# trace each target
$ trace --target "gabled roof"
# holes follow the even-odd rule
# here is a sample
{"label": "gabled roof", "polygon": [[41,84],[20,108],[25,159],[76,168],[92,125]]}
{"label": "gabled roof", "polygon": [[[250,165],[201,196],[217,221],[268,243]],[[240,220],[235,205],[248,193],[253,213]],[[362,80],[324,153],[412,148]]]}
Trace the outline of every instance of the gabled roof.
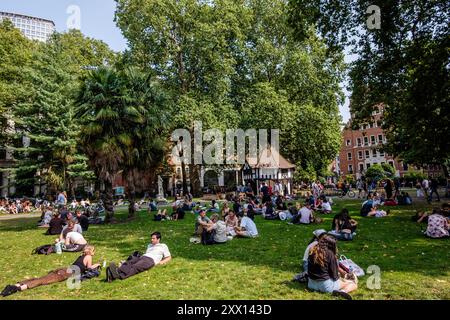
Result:
{"label": "gabled roof", "polygon": [[279,153],[275,148],[269,148],[266,150],[262,150],[258,158],[258,159],[248,157],[247,162],[251,168],[270,168],[287,169],[291,169],[295,168],[295,165],[291,163],[282,156]]}

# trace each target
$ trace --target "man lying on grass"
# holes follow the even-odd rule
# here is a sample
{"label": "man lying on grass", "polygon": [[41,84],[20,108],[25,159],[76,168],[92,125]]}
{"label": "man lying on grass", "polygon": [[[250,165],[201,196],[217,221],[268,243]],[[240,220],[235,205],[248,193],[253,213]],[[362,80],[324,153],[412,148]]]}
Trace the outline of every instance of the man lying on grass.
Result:
{"label": "man lying on grass", "polygon": [[155,232],[151,234],[151,244],[148,246],[145,254],[141,256],[130,256],[128,260],[124,262],[117,267],[114,263],[110,263],[110,264],[106,271],[107,281],[111,282],[116,279],[122,279],[122,280],[147,270],[157,265],[161,265],[165,264],[171,260],[171,254],[166,244],[160,243],[161,239],[161,232]]}

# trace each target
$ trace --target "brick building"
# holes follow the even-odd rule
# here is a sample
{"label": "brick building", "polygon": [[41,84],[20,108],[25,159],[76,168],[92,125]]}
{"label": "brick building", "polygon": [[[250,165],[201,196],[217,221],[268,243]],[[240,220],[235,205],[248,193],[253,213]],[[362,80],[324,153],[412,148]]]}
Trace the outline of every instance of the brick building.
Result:
{"label": "brick building", "polygon": [[[353,174],[357,180],[371,165],[378,164],[387,163],[393,166],[396,172],[394,176],[401,177],[410,170],[419,170],[416,167],[410,166],[389,154],[380,150],[383,144],[387,142],[385,134],[382,128],[382,117],[384,110],[384,105],[378,105],[372,113],[372,122],[363,124],[356,130],[352,130],[352,118],[342,130],[342,143],[338,158],[336,160],[336,170],[339,175],[346,175]],[[430,177],[438,177],[443,176],[443,171],[440,165],[426,165],[420,170]]]}
{"label": "brick building", "polygon": [[390,155],[379,149],[387,142],[386,137],[382,128],[382,116],[384,109],[382,105],[378,105],[373,113],[372,117],[373,121],[369,123],[362,124],[358,130],[352,130],[352,118],[344,128],[342,132],[342,143],[338,159],[339,175],[346,175],[351,174],[358,178],[364,174],[369,167],[375,164],[387,163],[393,166],[396,171],[396,176],[402,176],[408,167]]}

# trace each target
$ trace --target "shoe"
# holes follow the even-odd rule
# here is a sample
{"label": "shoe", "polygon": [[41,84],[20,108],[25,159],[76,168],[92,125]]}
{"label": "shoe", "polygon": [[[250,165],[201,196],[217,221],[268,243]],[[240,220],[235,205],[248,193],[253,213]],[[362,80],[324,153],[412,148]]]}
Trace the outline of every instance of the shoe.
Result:
{"label": "shoe", "polygon": [[115,263],[113,262],[112,261],[109,265],[109,267],[110,273],[113,279],[114,280],[120,278],[120,276],[118,272],[118,269]]}
{"label": "shoe", "polygon": [[20,291],[20,288],[14,285],[7,285],[1,293],[2,296],[5,297],[17,292]]}
{"label": "shoe", "polygon": [[332,295],[335,296],[341,297],[347,300],[352,300],[352,299],[351,295],[343,291],[339,290],[336,290],[332,292]]}

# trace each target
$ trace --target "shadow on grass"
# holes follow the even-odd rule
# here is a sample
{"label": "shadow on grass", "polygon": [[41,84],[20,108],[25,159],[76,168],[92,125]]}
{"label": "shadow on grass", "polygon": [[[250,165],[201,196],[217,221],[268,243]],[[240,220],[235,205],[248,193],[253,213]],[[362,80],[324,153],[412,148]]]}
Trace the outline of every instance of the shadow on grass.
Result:
{"label": "shadow on grass", "polygon": [[[323,216],[323,223],[316,225],[290,225],[282,221],[265,221],[258,215],[255,220],[260,236],[254,239],[243,239],[237,238],[224,245],[216,246],[204,246],[200,244],[192,244],[188,241],[194,230],[194,214],[187,214],[184,220],[156,222],[152,220],[153,215],[141,210],[132,222],[106,225],[92,225],[85,234],[86,240],[105,252],[98,252],[103,257],[110,260],[124,259],[135,250],[144,252],[150,240],[150,234],[156,230],[162,233],[162,242],[168,245],[174,259],[180,258],[192,261],[207,261],[212,263],[226,261],[238,262],[250,266],[263,266],[278,271],[290,272],[294,275],[300,271],[304,250],[311,239],[313,230],[321,228],[330,229],[333,215]],[[378,265],[382,271],[397,271],[419,273],[428,276],[448,276],[448,240],[434,240],[425,238],[420,232],[421,227],[411,221],[410,216],[414,214],[415,207],[393,209],[390,216],[383,218],[364,218],[359,216],[360,202],[345,201],[345,206],[359,223],[357,235],[352,242],[338,242],[339,251],[365,269],[371,265]],[[0,221],[0,232],[11,232],[36,230],[34,217],[29,221]],[[337,201],[333,212],[337,212],[343,207],[343,203]],[[120,213],[116,216],[122,220],[126,220],[126,213]],[[293,288],[306,289],[296,283],[292,283]],[[35,243],[37,247],[45,243]]]}

